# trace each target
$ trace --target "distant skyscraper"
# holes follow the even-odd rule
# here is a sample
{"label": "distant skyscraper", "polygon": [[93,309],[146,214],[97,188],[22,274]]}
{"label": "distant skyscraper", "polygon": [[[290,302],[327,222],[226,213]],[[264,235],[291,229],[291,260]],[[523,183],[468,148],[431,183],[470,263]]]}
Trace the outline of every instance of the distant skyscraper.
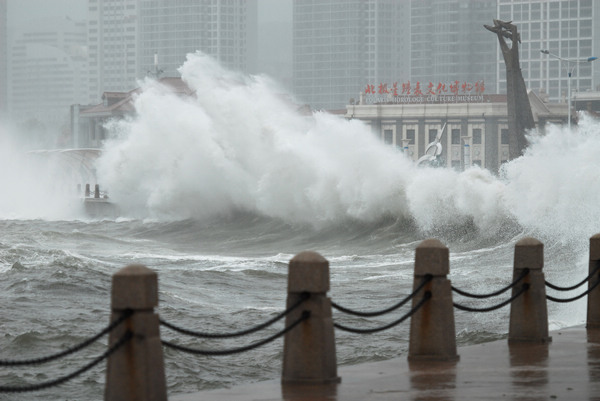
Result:
{"label": "distant skyscraper", "polygon": [[245,71],[247,64],[247,26],[249,18],[255,18],[255,14],[248,15],[248,6],[245,0],[101,0],[88,0],[89,12],[90,94],[97,102],[103,92],[110,91],[127,91],[137,87],[137,80],[150,76],[179,76],[177,69],[185,62],[187,54],[200,50],[216,58],[227,68]]}
{"label": "distant skyscraper", "polygon": [[497,47],[493,35],[484,28],[482,24],[491,24],[496,15],[497,0],[411,0],[411,81],[430,82],[438,83],[484,81],[484,85],[496,89]]}
{"label": "distant skyscraper", "polygon": [[[551,100],[562,101],[567,95],[569,70],[574,66],[570,83],[572,91],[598,90],[600,83],[600,61],[575,64],[562,61],[540,52],[540,50],[547,50],[555,55],[566,59],[581,60],[593,56],[600,57],[600,1],[592,0],[564,1],[556,0],[498,0],[498,18],[510,21],[517,25],[521,38],[520,57],[522,73],[528,89],[538,90],[542,87],[549,95]],[[498,73],[498,91],[505,92],[506,78],[504,64],[500,55]]]}
{"label": "distant skyscraper", "polygon": [[16,121],[36,120],[48,127],[60,127],[68,122],[69,108],[71,104],[85,102],[88,98],[86,85],[87,77],[86,22],[74,21],[67,17],[62,18],[47,18],[22,24],[15,29],[14,38],[11,42],[9,64],[8,102],[10,115]]}
{"label": "distant skyscraper", "polygon": [[8,61],[7,56],[8,38],[7,15],[7,0],[0,0],[0,118],[6,113],[7,109],[7,73]]}
{"label": "distant skyscraper", "polygon": [[103,92],[128,91],[136,87],[136,79],[143,77],[140,73],[138,61],[138,37],[139,29],[138,24],[139,0],[88,0],[88,40],[89,62],[89,92],[90,98],[88,103],[97,103],[100,99]]}
{"label": "distant skyscraper", "polygon": [[344,108],[351,98],[357,99],[367,84],[390,84],[409,79],[410,2],[406,1],[390,0],[293,0],[293,89],[299,100],[310,104],[313,108],[332,109]]}
{"label": "distant skyscraper", "polygon": [[139,0],[140,17],[139,22],[140,66],[142,72],[154,70],[154,54],[158,55],[159,66],[166,76],[179,76],[177,70],[185,61],[187,54],[200,50],[216,58],[224,66],[230,69],[247,71],[247,40],[248,8],[246,0]]}

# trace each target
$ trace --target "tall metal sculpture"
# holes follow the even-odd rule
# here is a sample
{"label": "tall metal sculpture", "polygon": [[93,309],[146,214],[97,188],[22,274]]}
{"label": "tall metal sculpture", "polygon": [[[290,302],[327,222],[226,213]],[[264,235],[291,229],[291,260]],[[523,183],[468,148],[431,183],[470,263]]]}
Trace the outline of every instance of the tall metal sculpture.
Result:
{"label": "tall metal sculpture", "polygon": [[[508,124],[509,132],[509,159],[513,159],[522,155],[527,143],[525,136],[525,130],[536,128],[524,80],[520,68],[518,43],[520,43],[520,36],[515,25],[511,21],[507,22],[494,19],[494,26],[484,25],[486,29],[497,34],[498,39],[505,63],[506,69],[507,93]],[[508,45],[506,38],[510,41],[511,46]]]}

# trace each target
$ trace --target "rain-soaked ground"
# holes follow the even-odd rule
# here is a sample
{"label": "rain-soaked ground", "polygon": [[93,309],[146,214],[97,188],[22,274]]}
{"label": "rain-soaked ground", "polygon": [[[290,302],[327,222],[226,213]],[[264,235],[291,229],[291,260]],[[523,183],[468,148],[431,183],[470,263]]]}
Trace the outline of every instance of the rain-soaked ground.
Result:
{"label": "rain-soaked ground", "polygon": [[460,360],[452,363],[408,363],[406,358],[397,358],[385,361],[343,367],[337,370],[342,379],[340,384],[318,385],[282,385],[278,379],[230,388],[170,397],[172,401],[271,401],[275,400],[302,401],[429,400],[587,400],[600,399],[600,330],[586,330],[583,326],[552,331],[552,341],[545,344],[522,343],[509,345],[506,340],[460,347],[458,351]]}

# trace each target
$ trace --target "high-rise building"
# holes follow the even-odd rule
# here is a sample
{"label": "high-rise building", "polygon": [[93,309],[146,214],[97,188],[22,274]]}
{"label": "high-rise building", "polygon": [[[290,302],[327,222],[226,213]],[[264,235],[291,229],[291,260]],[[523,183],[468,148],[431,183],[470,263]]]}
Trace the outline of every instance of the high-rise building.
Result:
{"label": "high-rise building", "polygon": [[[498,19],[510,21],[517,25],[521,38],[520,55],[521,69],[527,88],[534,90],[545,89],[551,100],[562,101],[566,98],[569,85],[573,91],[600,90],[600,61],[576,63],[558,59],[557,57],[570,60],[584,60],[592,56],[600,57],[600,1],[592,0],[573,0],[569,1],[549,0],[498,0]],[[500,54],[498,73],[498,91],[504,93],[506,85],[505,67]],[[548,50],[552,55],[541,53],[541,50]]]}
{"label": "high-rise building", "polygon": [[155,53],[157,57],[158,65],[166,76],[178,76],[177,70],[184,62],[188,53],[193,53],[199,50],[214,57],[226,68],[245,71],[247,66],[247,36],[248,8],[246,0],[139,0],[139,53],[139,65],[142,73],[155,70]]}
{"label": "high-rise building", "polygon": [[139,10],[139,0],[88,0],[88,40],[89,62],[89,103],[97,103],[103,92],[126,92],[136,87],[136,79],[143,77],[140,73],[138,56]]}
{"label": "high-rise building", "polygon": [[14,37],[10,45],[10,49],[8,73],[10,77],[8,84],[8,105],[9,112],[14,121],[19,122],[36,120],[47,127],[58,128],[68,123],[69,109],[71,104],[85,102],[88,98],[86,82],[87,78],[86,25],[84,21],[75,21],[67,17],[32,20],[21,24],[14,30]]}
{"label": "high-rise building", "polygon": [[89,10],[90,93],[96,103],[104,91],[118,91],[125,92],[137,87],[137,81],[147,76],[179,76],[178,69],[185,61],[188,54],[199,50],[214,57],[227,68],[245,71],[247,64],[247,32],[248,18],[254,18],[256,14],[249,14],[247,0],[88,0]]}
{"label": "high-rise building", "polygon": [[300,101],[305,102],[315,109],[339,109],[344,107],[351,98],[357,99],[367,85],[390,84],[409,79],[410,2],[406,1],[390,0],[294,0],[293,9],[293,91]]}
{"label": "high-rise building", "polygon": [[430,82],[443,84],[458,81],[462,83],[483,81],[484,85],[495,87],[496,80],[497,56],[495,38],[482,25],[491,24],[496,15],[497,0],[411,0],[411,54],[411,81]]}
{"label": "high-rise building", "polygon": [[0,0],[0,119],[7,111],[7,68],[8,64],[7,55],[8,40],[7,13],[7,0]]}

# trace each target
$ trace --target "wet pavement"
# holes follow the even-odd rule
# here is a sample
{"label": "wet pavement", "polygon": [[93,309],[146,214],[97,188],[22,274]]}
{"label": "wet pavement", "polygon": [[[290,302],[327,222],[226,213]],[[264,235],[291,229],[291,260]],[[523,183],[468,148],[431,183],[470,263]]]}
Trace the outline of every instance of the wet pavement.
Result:
{"label": "wet pavement", "polygon": [[505,340],[457,348],[460,361],[449,363],[410,363],[403,357],[380,362],[338,367],[338,375],[342,378],[341,383],[325,385],[282,385],[280,380],[274,380],[242,385],[228,389],[215,390],[168,397],[172,401],[325,401],[444,400],[600,400],[600,329],[587,330],[583,327],[574,327],[551,332],[552,342],[544,344],[510,344]]}

